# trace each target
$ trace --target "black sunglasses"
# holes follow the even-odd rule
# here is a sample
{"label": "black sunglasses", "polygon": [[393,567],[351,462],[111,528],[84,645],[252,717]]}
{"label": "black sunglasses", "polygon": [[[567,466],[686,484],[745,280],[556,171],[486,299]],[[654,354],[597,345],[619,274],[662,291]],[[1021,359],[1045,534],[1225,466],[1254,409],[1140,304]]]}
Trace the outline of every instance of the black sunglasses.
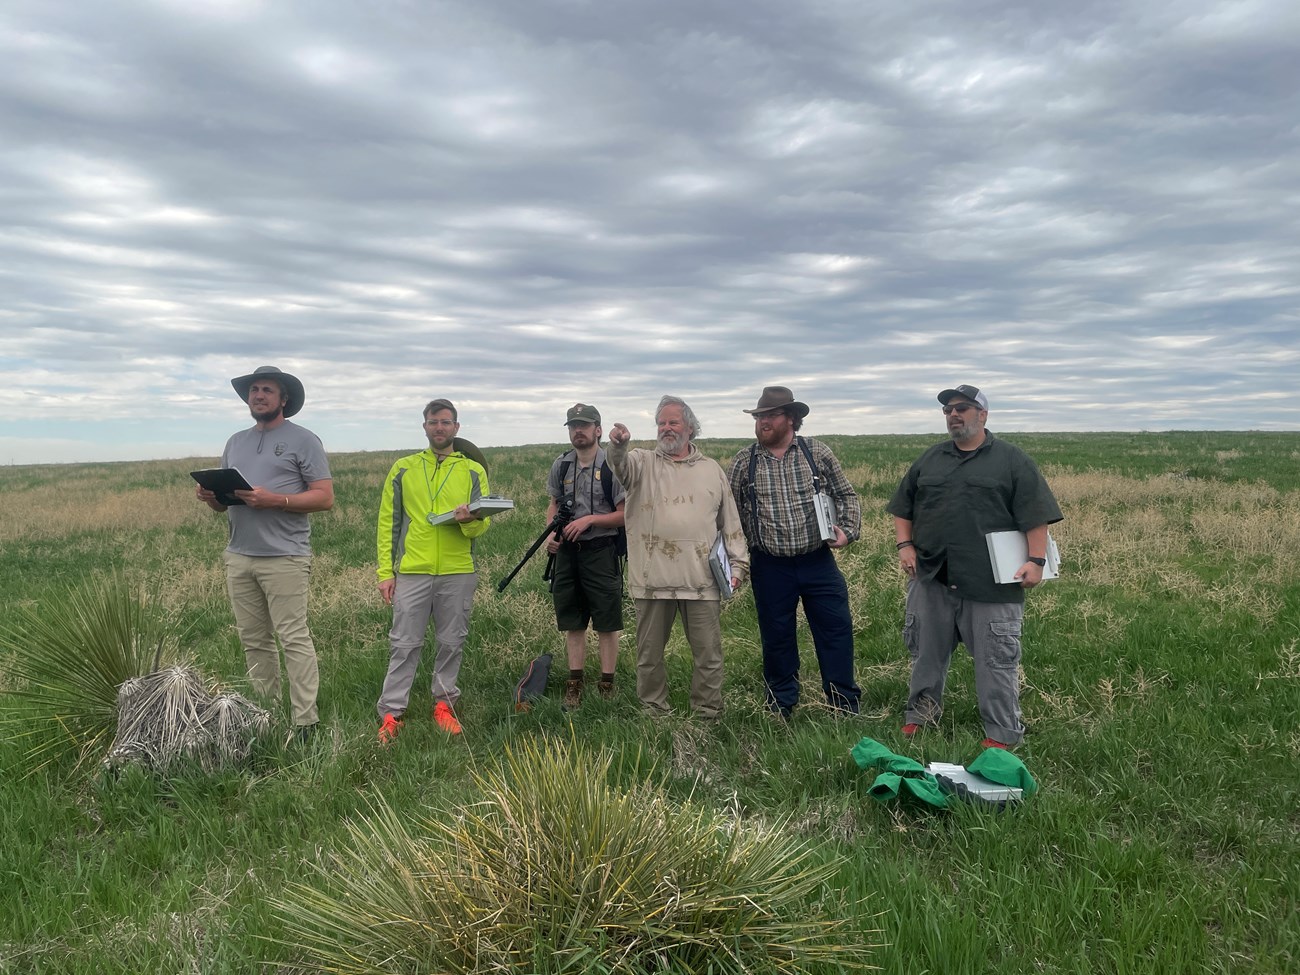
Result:
{"label": "black sunglasses", "polygon": [[979,408],[975,404],[967,403],[958,403],[960,404],[943,405],[942,409],[943,415],[949,415],[954,412],[964,413],[970,410]]}

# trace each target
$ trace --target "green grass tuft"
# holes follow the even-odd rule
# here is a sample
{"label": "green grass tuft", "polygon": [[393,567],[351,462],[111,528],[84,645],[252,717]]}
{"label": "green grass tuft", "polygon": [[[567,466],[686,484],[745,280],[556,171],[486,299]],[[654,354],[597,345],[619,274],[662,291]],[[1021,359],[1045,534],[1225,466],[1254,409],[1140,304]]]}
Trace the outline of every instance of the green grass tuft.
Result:
{"label": "green grass tuft", "polygon": [[695,804],[672,801],[663,789],[647,781],[626,791],[611,784],[611,754],[553,740],[531,739],[508,746],[499,766],[473,776],[481,797],[452,816],[400,813],[378,800],[371,815],[349,825],[350,844],[317,867],[316,885],[297,884],[275,905],[284,918],[290,944],[323,970],[356,975],[396,972],[638,973],[642,972],[795,973],[819,963],[862,969],[872,949],[860,941],[861,904],[824,904],[821,895],[838,865],[818,859],[808,846],[789,839],[785,821],[762,825]]}

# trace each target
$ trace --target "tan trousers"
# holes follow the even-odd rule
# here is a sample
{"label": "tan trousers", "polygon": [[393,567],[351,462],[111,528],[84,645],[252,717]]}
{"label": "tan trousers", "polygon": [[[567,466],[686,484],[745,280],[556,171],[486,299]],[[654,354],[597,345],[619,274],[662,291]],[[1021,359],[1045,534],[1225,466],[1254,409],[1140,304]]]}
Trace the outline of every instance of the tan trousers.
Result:
{"label": "tan trousers", "polygon": [[245,651],[249,679],[256,692],[278,703],[280,699],[280,672],[276,636],[283,648],[294,726],[315,725],[318,721],[317,702],[319,678],[317,657],[307,623],[307,608],[311,556],[251,557],[226,551],[224,555],[228,588],[239,637]]}
{"label": "tan trousers", "polygon": [[721,603],[714,600],[635,599],[637,660],[637,694],[644,707],[654,712],[670,712],[664,652],[676,616],[681,615],[684,634],[692,650],[694,661],[690,697],[692,712],[701,718],[718,718],[722,712],[723,662],[720,619]]}

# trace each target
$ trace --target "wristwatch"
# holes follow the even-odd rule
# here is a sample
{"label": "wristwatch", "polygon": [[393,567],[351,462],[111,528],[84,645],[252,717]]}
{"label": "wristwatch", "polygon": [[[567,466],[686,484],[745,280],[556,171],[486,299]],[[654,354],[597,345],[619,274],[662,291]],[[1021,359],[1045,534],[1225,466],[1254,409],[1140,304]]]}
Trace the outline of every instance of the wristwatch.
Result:
{"label": "wristwatch", "polygon": [[1046,558],[1032,557],[1032,556],[1027,558],[1027,561],[1032,563],[1040,567],[1045,567],[1046,563]]}

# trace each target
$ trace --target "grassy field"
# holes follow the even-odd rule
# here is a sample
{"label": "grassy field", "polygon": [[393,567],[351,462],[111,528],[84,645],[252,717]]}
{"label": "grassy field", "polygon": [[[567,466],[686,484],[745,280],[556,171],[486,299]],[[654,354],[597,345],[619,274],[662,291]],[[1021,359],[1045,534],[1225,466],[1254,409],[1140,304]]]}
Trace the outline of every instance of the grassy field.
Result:
{"label": "grassy field", "polygon": [[[545,469],[559,446],[490,449],[493,490],[517,501],[480,542],[480,583],[461,681],[464,736],[451,741],[432,728],[423,670],[403,738],[388,750],[374,746],[374,702],[386,667],[388,614],[374,586],[374,522],[380,483],[396,452],[334,455],[336,509],[313,517],[312,627],[321,660],[323,735],[307,750],[277,744],[263,749],[250,769],[159,779],[140,773],[109,778],[62,765],[25,776],[12,741],[0,743],[0,973],[304,972],[270,900],[340,848],[350,824],[381,797],[394,809],[449,819],[476,799],[474,773],[491,773],[507,747],[545,736],[576,739],[610,756],[626,788],[650,778],[675,798],[716,808],[757,824],[777,822],[834,867],[832,891],[865,903],[856,936],[883,943],[873,962],[889,973],[1222,972],[1297,973],[1300,961],[1300,433],[1011,434],[1043,467],[1067,516],[1054,530],[1063,558],[1062,578],[1030,594],[1026,615],[1023,707],[1030,732],[1019,753],[1042,787],[1035,799],[1005,816],[964,807],[939,816],[876,803],[847,751],[864,734],[922,760],[969,761],[981,737],[969,657],[955,657],[943,728],[909,744],[898,735],[908,669],[899,633],[903,592],[884,503],[908,464],[935,436],[827,437],[864,499],[864,539],[840,556],[853,603],[863,715],[847,720],[810,705],[787,728],[764,714],[755,613],[747,591],[724,608],[727,716],[714,727],[684,717],[690,655],[679,636],[670,647],[670,677],[681,716],[657,722],[639,716],[631,678],[632,632],[624,634],[617,698],[561,713],[557,686],[532,714],[513,713],[511,689],[532,655],[562,651],[536,557],[502,596],[495,588],[543,526]],[[155,589],[186,649],[205,671],[238,688],[243,667],[219,567],[226,522],[195,501],[187,471],[207,460],[0,468],[0,605],[7,617],[18,607],[53,607],[63,589],[116,570]],[[743,442],[706,439],[700,446],[724,462]],[[810,648],[805,656],[805,702],[820,696]],[[12,661],[0,657],[0,691],[12,690]]]}

